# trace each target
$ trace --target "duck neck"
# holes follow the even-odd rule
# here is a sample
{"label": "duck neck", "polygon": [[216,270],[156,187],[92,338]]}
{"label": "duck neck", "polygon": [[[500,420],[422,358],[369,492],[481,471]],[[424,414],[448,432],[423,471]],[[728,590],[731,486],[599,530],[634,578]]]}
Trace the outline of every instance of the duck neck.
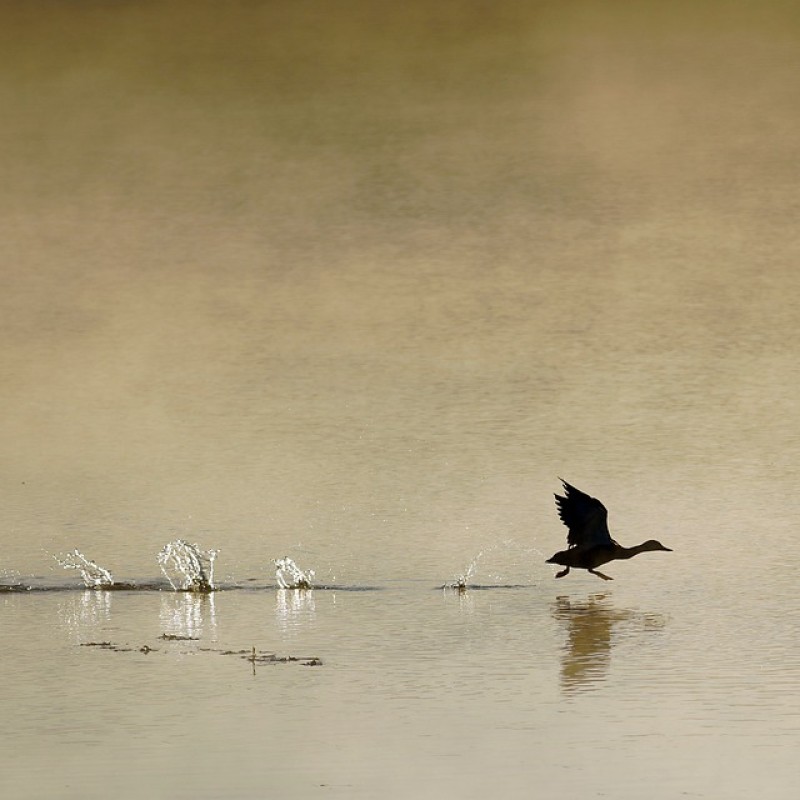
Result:
{"label": "duck neck", "polygon": [[644,543],[630,548],[619,546],[618,548],[616,558],[619,559],[629,559],[645,551],[647,548]]}

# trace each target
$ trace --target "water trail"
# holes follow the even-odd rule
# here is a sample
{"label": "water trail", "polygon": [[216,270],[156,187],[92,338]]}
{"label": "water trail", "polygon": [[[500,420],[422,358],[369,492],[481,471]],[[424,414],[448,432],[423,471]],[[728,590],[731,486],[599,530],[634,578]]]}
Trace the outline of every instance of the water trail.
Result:
{"label": "water trail", "polygon": [[109,587],[113,585],[114,581],[113,577],[109,571],[90,560],[76,549],[69,553],[63,556],[52,556],[64,569],[75,569],[80,571],[84,584],[88,588],[98,588]]}
{"label": "water trail", "polygon": [[160,568],[174,590],[178,591],[205,592],[210,592],[214,590],[213,574],[215,560],[219,551],[213,550],[204,551],[196,544],[192,544],[179,539],[165,545],[163,549],[156,555]]}
{"label": "water trail", "polygon": [[274,561],[276,569],[276,581],[280,589],[298,589],[307,590],[313,588],[313,581],[315,574],[314,570],[302,571],[292,559],[287,556]]}

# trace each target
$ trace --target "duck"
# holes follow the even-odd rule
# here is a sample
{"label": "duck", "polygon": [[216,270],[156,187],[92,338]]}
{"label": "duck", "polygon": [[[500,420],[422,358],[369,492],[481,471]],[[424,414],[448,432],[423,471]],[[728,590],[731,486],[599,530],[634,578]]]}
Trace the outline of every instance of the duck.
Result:
{"label": "duck", "polygon": [[607,522],[607,510],[601,501],[579,490],[560,478],[566,495],[554,495],[560,519],[568,529],[568,549],[556,553],[545,562],[566,567],[554,576],[561,579],[570,573],[570,569],[585,569],[590,573],[604,580],[614,579],[598,571],[598,567],[611,561],[629,559],[643,552],[656,551],[673,551],[653,538],[631,548],[624,547],[611,538]]}

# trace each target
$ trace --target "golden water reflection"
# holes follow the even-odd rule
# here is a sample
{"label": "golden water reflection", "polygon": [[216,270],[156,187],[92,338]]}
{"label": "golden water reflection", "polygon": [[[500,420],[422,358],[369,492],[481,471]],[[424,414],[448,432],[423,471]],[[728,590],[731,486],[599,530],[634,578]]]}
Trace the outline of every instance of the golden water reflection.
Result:
{"label": "golden water reflection", "polygon": [[275,616],[280,629],[285,633],[300,623],[313,621],[316,615],[316,602],[313,590],[295,589],[278,589],[276,593]]}
{"label": "golden water reflection", "polygon": [[64,627],[68,629],[72,635],[78,638],[95,633],[102,625],[110,620],[112,604],[112,592],[98,589],[87,589],[77,594],[69,594],[59,605],[59,616]]}
{"label": "golden water reflection", "polygon": [[159,615],[162,629],[162,633],[177,637],[197,639],[203,636],[204,631],[215,632],[217,623],[215,597],[212,593],[175,592],[175,593],[164,592],[161,596],[161,601]]}
{"label": "golden water reflection", "polygon": [[553,618],[565,626],[567,637],[561,652],[560,684],[563,691],[571,692],[598,684],[606,678],[610,668],[612,648],[622,626],[627,632],[636,633],[663,627],[665,620],[661,615],[616,608],[611,603],[606,594],[597,594],[578,600],[565,596],[557,597],[552,607]]}

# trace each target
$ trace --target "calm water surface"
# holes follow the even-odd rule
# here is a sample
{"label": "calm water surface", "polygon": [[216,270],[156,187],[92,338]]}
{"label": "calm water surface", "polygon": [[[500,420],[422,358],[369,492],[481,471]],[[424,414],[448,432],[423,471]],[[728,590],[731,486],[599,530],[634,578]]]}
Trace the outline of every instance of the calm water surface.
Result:
{"label": "calm water surface", "polygon": [[[5,2],[0,10],[0,148],[3,257],[0,263],[0,582],[50,590],[2,593],[0,795],[24,798],[505,797],[795,798],[800,740],[800,618],[796,587],[800,462],[798,107],[800,16],[790,3],[405,2],[166,2]],[[558,474],[606,502],[613,534],[626,546],[654,536],[675,549],[607,567],[614,583],[574,574],[557,582],[544,560],[566,541],[552,501]],[[167,591],[85,591],[51,557],[78,548],[124,581],[158,579],[157,551],[178,536],[220,551],[216,572],[223,590],[204,598]],[[275,590],[273,559],[289,555],[329,588],[306,593]],[[437,589],[472,566],[476,585],[463,595]],[[321,660],[253,664],[240,657],[256,652]]]}
{"label": "calm water surface", "polygon": [[[795,775],[800,709],[796,694],[798,618],[787,621],[783,603],[748,608],[730,590],[691,592],[687,582],[657,591],[658,569],[646,566],[637,577],[616,573],[622,589],[607,590],[584,579],[556,587],[548,574],[535,586],[454,593],[411,583],[370,591],[238,590],[202,596],[165,592],[58,591],[9,595],[3,599],[5,643],[14,667],[0,694],[4,712],[5,787],[34,798],[45,786],[61,797],[99,797],[112,790],[124,796],[203,797],[343,797],[482,796],[497,790],[523,797],[532,784],[560,796],[746,797],[758,786],[763,797],[790,797]],[[251,664],[237,653],[250,650],[317,659],[323,664]],[[109,641],[115,651],[84,645]],[[161,634],[194,638],[164,641]]]}

